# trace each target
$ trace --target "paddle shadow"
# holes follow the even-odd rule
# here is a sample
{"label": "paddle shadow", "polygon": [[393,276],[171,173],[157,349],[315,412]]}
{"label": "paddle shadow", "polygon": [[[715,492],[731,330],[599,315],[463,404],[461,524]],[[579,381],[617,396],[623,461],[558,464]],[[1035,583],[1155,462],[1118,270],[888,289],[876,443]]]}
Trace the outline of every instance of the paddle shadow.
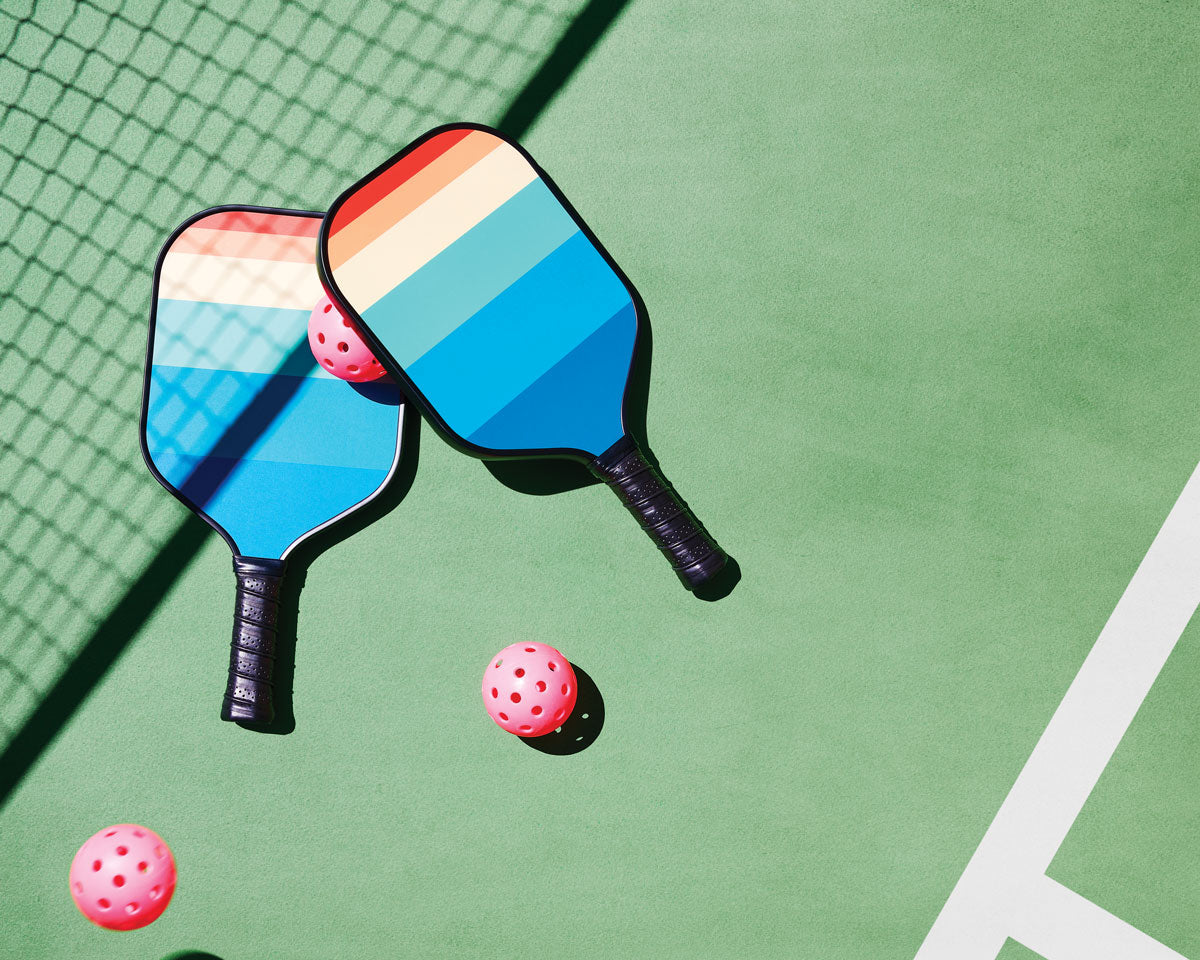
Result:
{"label": "paddle shadow", "polygon": [[599,736],[604,724],[605,710],[603,697],[590,675],[577,664],[571,663],[572,668],[575,674],[578,688],[576,704],[571,714],[559,729],[539,737],[519,738],[531,748],[547,754],[561,756],[577,754],[592,745]]}
{"label": "paddle shadow", "polygon": [[[407,403],[402,431],[401,456],[396,472],[384,490],[368,505],[302,543],[289,558],[280,598],[275,673],[275,719],[267,724],[236,720],[237,725],[255,732],[287,736],[295,730],[296,724],[293,703],[293,695],[299,616],[299,599],[305,585],[309,566],[320,554],[385,516],[402,502],[414,482],[419,460],[421,416]],[[350,384],[361,394],[375,400],[389,396],[389,391],[378,392],[379,384]],[[394,396],[394,388],[389,385],[390,395]]]}

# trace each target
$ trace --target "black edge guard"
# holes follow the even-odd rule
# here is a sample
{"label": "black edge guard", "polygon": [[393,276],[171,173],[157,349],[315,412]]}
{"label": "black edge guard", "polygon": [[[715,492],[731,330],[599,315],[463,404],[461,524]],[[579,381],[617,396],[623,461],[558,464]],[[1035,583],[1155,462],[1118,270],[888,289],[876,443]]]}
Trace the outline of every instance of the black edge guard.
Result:
{"label": "black edge guard", "polygon": [[227,686],[221,712],[222,720],[269,724],[274,718],[274,674],[280,589],[285,566],[285,561],[234,556],[233,566],[237,579],[237,593]]}
{"label": "black edge guard", "polygon": [[707,582],[725,566],[728,557],[657,468],[653,466],[632,438],[624,437],[590,463],[590,469],[611,487],[666,557],[687,589],[692,590]]}

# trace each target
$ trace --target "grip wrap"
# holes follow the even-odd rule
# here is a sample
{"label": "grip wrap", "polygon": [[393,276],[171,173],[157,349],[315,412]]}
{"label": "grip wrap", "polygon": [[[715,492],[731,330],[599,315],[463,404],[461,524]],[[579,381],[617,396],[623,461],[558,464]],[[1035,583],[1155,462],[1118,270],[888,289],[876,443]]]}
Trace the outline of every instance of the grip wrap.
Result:
{"label": "grip wrap", "polygon": [[279,560],[234,556],[233,566],[237,581],[235,611],[227,686],[220,716],[225,721],[244,721],[267,724],[275,718],[273,677],[275,664],[280,591],[285,564]]}
{"label": "grip wrap", "polygon": [[695,589],[715,576],[726,564],[728,557],[657,468],[630,437],[624,437],[589,464],[591,470],[611,487],[668,560],[687,589]]}

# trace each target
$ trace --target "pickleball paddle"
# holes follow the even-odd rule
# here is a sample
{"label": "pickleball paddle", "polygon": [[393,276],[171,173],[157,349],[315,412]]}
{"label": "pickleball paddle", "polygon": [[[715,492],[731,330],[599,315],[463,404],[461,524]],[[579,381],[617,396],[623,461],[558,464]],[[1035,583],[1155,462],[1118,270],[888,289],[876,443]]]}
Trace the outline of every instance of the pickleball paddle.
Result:
{"label": "pickleball paddle", "polygon": [[646,324],[639,295],[555,185],[519,145],[487,127],[457,123],[430,131],[338,197],[322,221],[317,261],[325,286],[350,316],[358,318],[375,353],[439,430],[456,446],[479,457],[559,456],[580,460],[612,487],[691,590],[712,578],[726,564],[727,556],[626,430],[627,385],[640,328]]}
{"label": "pickleball paddle", "polygon": [[391,381],[354,385],[335,378],[316,363],[307,339],[309,316],[323,293],[314,262],[320,214],[252,207],[220,207],[197,214],[177,229],[165,244],[156,264],[141,420],[141,445],[147,465],[158,481],[217,531],[232,548],[237,591],[228,683],[221,713],[222,719],[267,723],[274,717],[273,682],[279,592],[288,554],[302,541],[371,501],[390,480],[400,459],[404,404],[398,387]]}

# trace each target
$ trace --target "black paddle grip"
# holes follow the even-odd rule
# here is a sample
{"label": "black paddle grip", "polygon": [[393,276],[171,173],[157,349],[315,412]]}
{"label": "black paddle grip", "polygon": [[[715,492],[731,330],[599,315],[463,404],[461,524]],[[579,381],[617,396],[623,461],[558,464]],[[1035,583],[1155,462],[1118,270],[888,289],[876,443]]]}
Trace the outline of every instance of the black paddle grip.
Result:
{"label": "black paddle grip", "polygon": [[590,466],[594,473],[607,482],[669,561],[686,588],[692,590],[714,577],[726,564],[728,557],[668,482],[631,438],[624,437],[593,461]]}
{"label": "black paddle grip", "polygon": [[280,589],[285,566],[283,561],[235,556],[232,562],[238,583],[227,686],[221,712],[222,720],[268,724],[275,718],[273,677],[275,662]]}

